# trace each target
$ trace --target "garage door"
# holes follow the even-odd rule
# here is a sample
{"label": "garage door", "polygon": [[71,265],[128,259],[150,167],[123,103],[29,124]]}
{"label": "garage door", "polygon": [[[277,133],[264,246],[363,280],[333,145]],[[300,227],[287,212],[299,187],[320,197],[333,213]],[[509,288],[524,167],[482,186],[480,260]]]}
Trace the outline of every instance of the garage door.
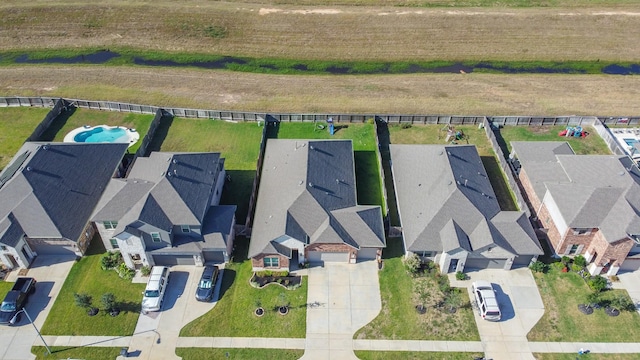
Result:
{"label": "garage door", "polygon": [[528,267],[530,264],[533,257],[534,256],[530,255],[528,256],[519,256],[515,258],[513,264],[512,263],[512,268],[517,268]]}
{"label": "garage door", "polygon": [[222,251],[203,251],[203,255],[205,263],[224,263],[224,256]]}
{"label": "garage door", "polygon": [[325,262],[340,262],[347,263],[349,258],[349,252],[326,252],[310,251],[308,254],[308,261],[313,264],[317,264],[321,265]]}
{"label": "garage door", "polygon": [[195,265],[195,263],[192,255],[154,255],[153,257],[155,265],[165,266],[182,265]]}
{"label": "garage door", "polygon": [[75,255],[75,253],[72,246],[65,246],[60,243],[56,244],[54,240],[49,243],[43,241],[39,241],[38,243],[30,242],[29,245],[30,248],[39,255]]}
{"label": "garage door", "polygon": [[357,256],[358,260],[362,261],[369,260],[375,260],[377,257],[377,248],[363,248],[358,251]]}
{"label": "garage door", "polygon": [[640,259],[626,259],[621,266],[619,270],[621,272],[632,272],[637,270],[640,269]]}
{"label": "garage door", "polygon": [[467,258],[465,265],[465,270],[468,269],[503,269],[506,263],[506,259],[497,259],[475,258]]}

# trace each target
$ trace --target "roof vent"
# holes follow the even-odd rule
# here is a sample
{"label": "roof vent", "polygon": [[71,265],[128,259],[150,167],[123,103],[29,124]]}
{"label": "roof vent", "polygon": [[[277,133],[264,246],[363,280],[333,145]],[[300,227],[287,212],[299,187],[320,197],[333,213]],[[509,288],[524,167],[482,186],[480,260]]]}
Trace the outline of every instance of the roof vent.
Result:
{"label": "roof vent", "polygon": [[171,159],[171,157],[168,157],[166,161],[169,162]]}
{"label": "roof vent", "polygon": [[44,150],[48,150],[49,148],[48,143],[47,145],[43,145],[42,148]]}
{"label": "roof vent", "polygon": [[30,171],[33,169],[29,166],[27,166],[26,169],[26,171]]}
{"label": "roof vent", "polygon": [[310,181],[308,184],[309,187],[313,187],[313,185]]}
{"label": "roof vent", "polygon": [[171,177],[172,176],[170,172],[168,172],[167,175],[169,177]]}
{"label": "roof vent", "polygon": [[175,164],[177,164],[177,160],[175,158],[171,161]]}
{"label": "roof vent", "polygon": [[309,147],[312,151],[314,148],[311,144]]}
{"label": "roof vent", "polygon": [[302,185],[303,183],[303,182],[301,179],[299,182],[299,185]]}

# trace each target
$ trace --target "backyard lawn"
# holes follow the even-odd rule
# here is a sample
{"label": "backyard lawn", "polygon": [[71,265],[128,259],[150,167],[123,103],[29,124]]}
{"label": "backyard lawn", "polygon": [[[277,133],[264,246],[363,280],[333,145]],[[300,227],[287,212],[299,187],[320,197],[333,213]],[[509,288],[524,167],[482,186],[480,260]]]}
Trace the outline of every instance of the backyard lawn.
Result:
{"label": "backyard lawn", "polygon": [[[533,273],[544,303],[545,313],[528,335],[529,341],[561,342],[636,342],[640,334],[640,315],[636,312],[630,312],[622,311],[618,317],[610,317],[602,309],[596,310],[590,315],[583,315],[577,307],[579,303],[586,303],[586,297],[591,291],[581,276],[574,272],[563,273],[552,266],[546,274],[540,273]],[[620,293],[627,293],[623,290],[609,290],[602,293],[604,298],[611,298]]]}
{"label": "backyard lawn", "polygon": [[52,354],[48,355],[46,348],[43,346],[33,346],[31,349],[32,354],[36,355],[36,360],[63,359],[80,359],[103,360],[112,360],[117,358],[121,351],[121,347],[50,347]]}
{"label": "backyard lawn", "polygon": [[[249,280],[253,274],[251,260],[246,258],[249,241],[243,237],[236,237],[233,262],[225,266],[220,293],[221,297],[215,307],[206,314],[186,325],[180,332],[180,336],[209,337],[271,337],[304,338],[306,333],[307,280],[303,278],[302,286],[295,290],[287,290],[276,284],[269,285],[261,289],[255,288],[250,285]],[[290,306],[289,314],[283,316],[278,314],[276,308],[279,295],[283,293]],[[261,318],[253,315],[259,300],[266,313]]]}
{"label": "backyard lawn", "polygon": [[161,125],[157,131],[162,134],[159,139],[154,139],[154,143],[162,139],[161,143],[151,147],[155,150],[169,152],[220,152],[225,159],[225,167],[231,180],[225,185],[220,204],[237,205],[236,218],[238,223],[244,224],[247,214],[249,201],[255,176],[263,128],[255,122],[247,122],[235,123],[218,120],[201,120],[181,118],[174,118],[165,125]]}
{"label": "backyard lawn", "polygon": [[[103,271],[100,266],[100,259],[105,250],[101,240],[96,236],[92,240],[86,255],[76,262],[71,269],[49,314],[41,330],[44,335],[90,335],[113,336],[125,336],[132,335],[137,322],[140,310],[140,305],[145,284],[135,284],[120,278],[116,272],[112,270]],[[97,315],[91,317],[87,315],[87,310],[79,307],[75,304],[74,293],[87,293],[93,297],[93,306],[102,308],[101,299],[102,295],[109,292],[114,294],[121,310],[120,314],[114,318],[101,309]]]}
{"label": "backyard lawn", "polygon": [[184,360],[196,360],[219,359],[229,358],[232,359],[249,359],[272,360],[296,360],[303,356],[304,350],[284,349],[272,349],[250,348],[176,348],[176,355],[180,356]]}
{"label": "backyard lawn", "polygon": [[[478,129],[478,125],[467,125],[461,126],[455,126],[455,131],[461,131],[465,134],[466,138],[462,140],[457,140],[456,143],[465,145],[468,144],[475,145],[478,151],[495,193],[501,209],[507,211],[513,211],[518,210],[513,193],[509,187],[504,174],[500,167],[495,154],[487,137],[484,129]],[[446,145],[447,129],[447,125],[412,125],[409,127],[402,125],[392,124],[388,125],[390,144],[437,144]]]}
{"label": "backyard lawn", "polygon": [[322,129],[318,128],[319,123],[305,123],[281,122],[277,130],[277,135],[270,131],[270,137],[276,137],[282,139],[351,139],[353,144],[357,189],[358,203],[362,205],[381,205],[385,214],[385,207],[382,194],[382,185],[379,173],[379,160],[376,152],[375,133],[375,126],[372,124],[366,124],[358,123],[354,124],[346,123],[335,123],[335,129],[333,137],[326,128]]}
{"label": "backyard lawn", "polygon": [[501,146],[507,157],[511,150],[511,141],[568,141],[575,153],[580,155],[595,154],[611,154],[606,144],[592,127],[584,127],[585,131],[589,132],[588,136],[584,138],[566,137],[557,136],[559,132],[566,129],[566,126],[506,126],[501,128],[496,134],[499,143],[503,142]]}
{"label": "backyard lawn", "polygon": [[[447,311],[434,308],[434,304],[442,300],[442,294],[436,282],[432,276],[424,276],[413,278],[408,274],[402,262],[402,244],[400,239],[388,239],[386,248],[383,253],[384,261],[384,268],[379,274],[382,302],[382,309],[379,315],[371,322],[356,332],[354,339],[424,340],[478,341],[479,337],[472,309],[466,292],[463,293],[461,299],[463,306],[457,308],[456,312],[451,314]],[[414,309],[418,302],[416,292],[416,283],[425,283],[427,313],[421,315]]]}
{"label": "backyard lawn", "polygon": [[49,141],[62,142],[65,136],[71,131],[75,129],[86,125],[95,126],[99,125],[118,126],[122,126],[128,128],[134,128],[140,135],[140,140],[128,149],[128,153],[135,153],[142,142],[142,140],[146,134],[155,115],[147,114],[140,114],[95,110],[79,108],[71,109],[72,113],[64,113],[53,122],[51,126],[41,137],[42,141]]}
{"label": "backyard lawn", "polygon": [[34,130],[51,109],[47,108],[15,107],[4,107],[0,109],[0,116],[2,120],[0,122],[0,171],[4,168]]}
{"label": "backyard lawn", "polygon": [[362,360],[395,360],[399,359],[408,360],[465,360],[479,358],[484,355],[481,353],[455,352],[422,352],[400,351],[365,351],[361,350],[359,351],[355,351],[355,355]]}

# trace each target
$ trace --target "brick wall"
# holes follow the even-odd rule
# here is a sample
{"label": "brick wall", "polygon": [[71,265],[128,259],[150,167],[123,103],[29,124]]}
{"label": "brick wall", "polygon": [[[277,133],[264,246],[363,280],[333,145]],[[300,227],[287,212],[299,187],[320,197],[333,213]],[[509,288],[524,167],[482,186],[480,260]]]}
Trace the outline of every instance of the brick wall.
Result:
{"label": "brick wall", "polygon": [[279,260],[279,268],[267,268],[270,269],[288,269],[290,260],[289,258],[280,254],[260,254],[252,258],[252,267],[255,269],[265,269],[263,259],[266,257],[277,257]]}
{"label": "brick wall", "polygon": [[596,229],[592,229],[590,235],[584,234],[580,235],[574,234],[574,229],[570,228],[569,227],[564,235],[564,239],[557,250],[557,254],[561,255],[565,254],[572,245],[583,245],[582,251],[573,255],[584,254],[584,250],[588,248],[592,243],[594,239],[600,232]]}
{"label": "brick wall", "polygon": [[622,239],[613,243],[610,243],[598,232],[588,250],[589,254],[597,254],[596,258],[591,261],[596,263],[596,265],[601,266],[607,263],[613,266],[619,267],[623,263],[629,252],[634,245],[634,241],[628,238]]}
{"label": "brick wall", "polygon": [[558,229],[555,224],[552,220],[548,210],[546,206],[542,206],[539,213],[537,215],[540,222],[543,227],[547,229],[547,236],[550,242],[556,253],[561,254],[558,250],[562,243],[562,237]]}
{"label": "brick wall", "polygon": [[356,258],[357,254],[357,249],[354,248],[346,244],[311,244],[305,248],[305,258],[309,259],[308,253],[309,251],[328,252],[349,252],[349,259]]}
{"label": "brick wall", "polygon": [[531,209],[530,209],[532,213],[538,215],[536,214],[541,204],[541,199],[539,199],[534,191],[533,187],[525,170],[521,167],[518,177],[520,183],[530,203]]}

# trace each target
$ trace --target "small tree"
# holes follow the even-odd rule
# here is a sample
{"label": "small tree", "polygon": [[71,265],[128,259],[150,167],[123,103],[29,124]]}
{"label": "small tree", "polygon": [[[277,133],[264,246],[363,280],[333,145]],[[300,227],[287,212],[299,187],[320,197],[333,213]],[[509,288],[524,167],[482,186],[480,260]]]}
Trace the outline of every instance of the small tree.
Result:
{"label": "small tree", "polygon": [[289,305],[289,303],[287,299],[285,294],[281,292],[278,296],[277,299],[277,304],[278,308],[287,308]]}
{"label": "small tree", "polygon": [[547,269],[548,271],[548,266],[544,263],[541,261],[537,261],[530,265],[530,269],[535,272],[542,273],[546,273]]}
{"label": "small tree", "polygon": [[448,292],[445,296],[444,303],[448,308],[449,312],[454,313],[458,307],[462,304],[462,297],[460,291],[457,289],[452,289],[452,290]]}
{"label": "small tree", "polygon": [[102,304],[106,312],[111,312],[115,309],[116,305],[116,299],[114,294],[112,293],[106,293],[102,295],[101,300]]}
{"label": "small tree", "polygon": [[74,293],[74,299],[77,306],[87,309],[88,315],[92,316],[98,313],[98,309],[92,306],[92,298],[89,294],[83,293]]}
{"label": "small tree", "polygon": [[409,253],[408,255],[404,257],[403,262],[407,271],[412,275],[415,275],[419,269],[421,264],[421,261],[417,254],[413,253]]}
{"label": "small tree", "polygon": [[627,296],[622,294],[621,294],[611,299],[610,304],[610,306],[622,311],[627,311],[631,312],[636,311],[636,307],[632,300]]}
{"label": "small tree", "polygon": [[600,292],[607,288],[607,279],[599,275],[596,276],[592,277],[587,281],[588,286],[594,291],[596,292]]}

